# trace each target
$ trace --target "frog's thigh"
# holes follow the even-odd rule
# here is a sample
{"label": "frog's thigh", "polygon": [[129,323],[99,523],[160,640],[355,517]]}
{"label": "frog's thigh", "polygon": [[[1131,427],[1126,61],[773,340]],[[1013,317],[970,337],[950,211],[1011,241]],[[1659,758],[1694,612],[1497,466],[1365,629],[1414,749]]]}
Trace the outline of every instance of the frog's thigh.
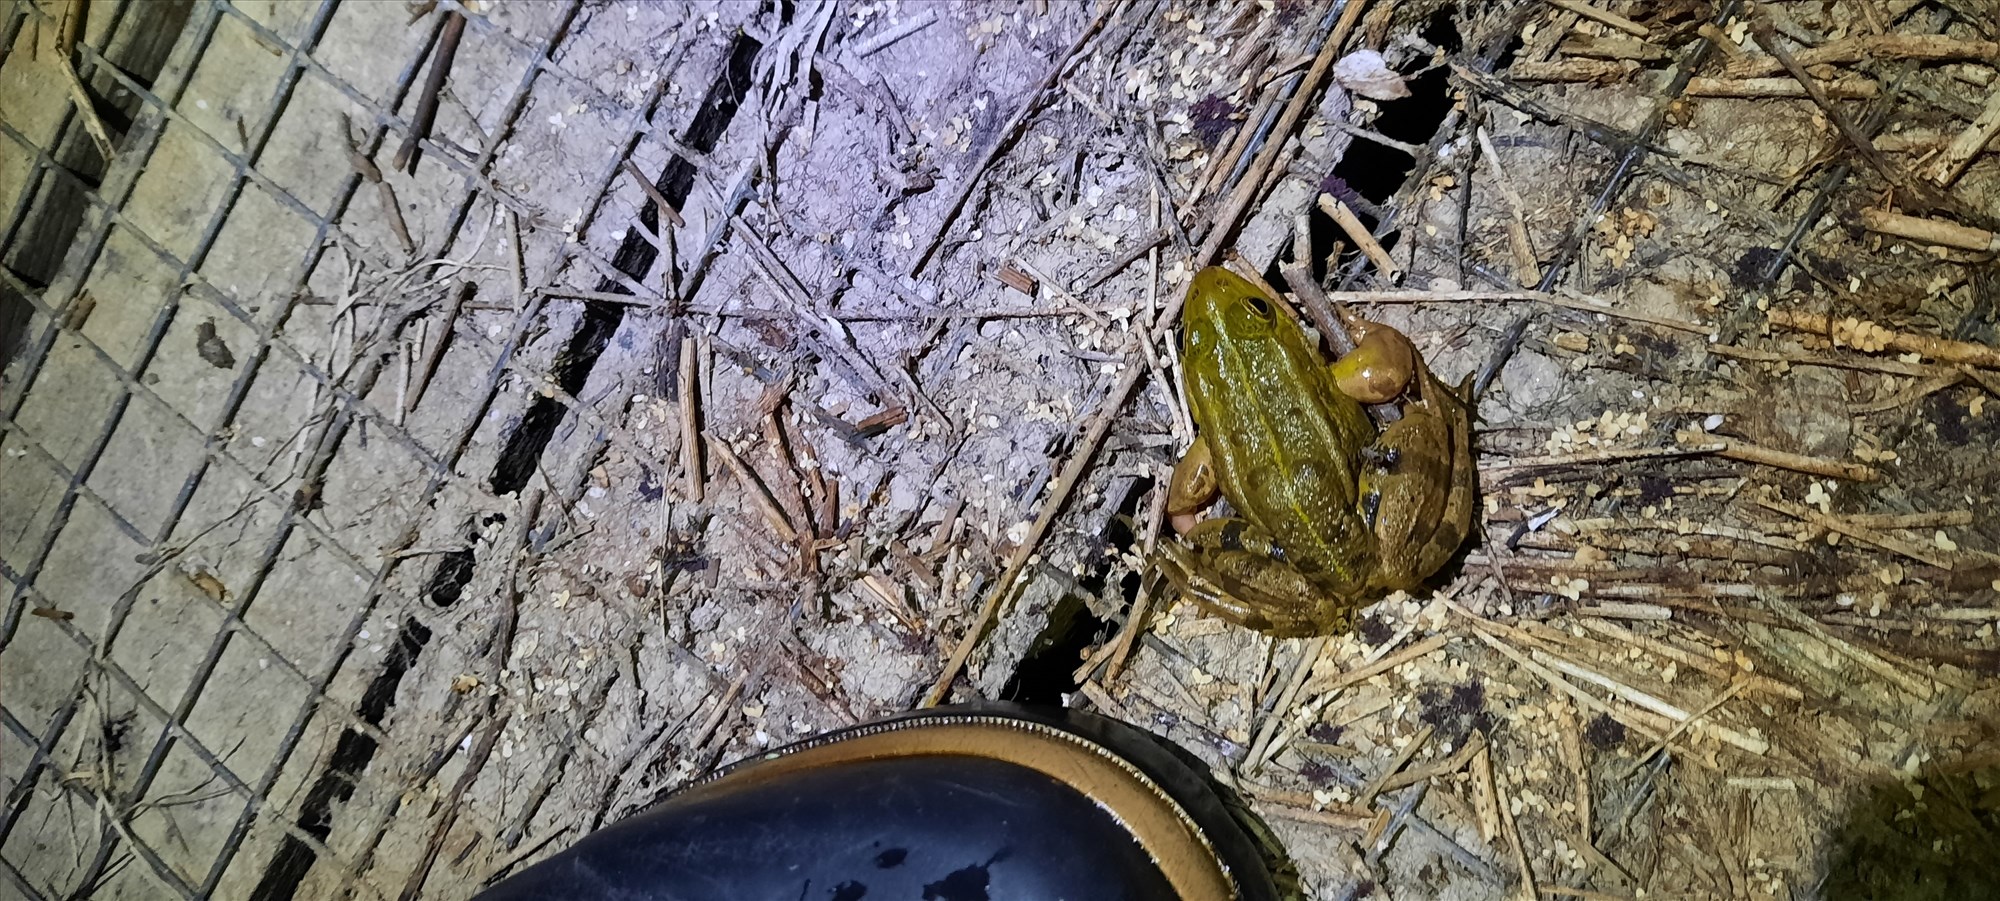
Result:
{"label": "frog's thigh", "polygon": [[1249,609],[1240,601],[1230,596],[1209,574],[1205,555],[1200,555],[1183,543],[1172,539],[1164,539],[1155,548],[1155,565],[1183,596],[1191,600],[1208,612],[1238,624],[1256,628]]}
{"label": "frog's thigh", "polygon": [[1373,531],[1380,545],[1383,583],[1390,588],[1412,589],[1438,567],[1428,564],[1433,538],[1445,522],[1450,489],[1456,476],[1449,447],[1451,437],[1442,419],[1427,412],[1412,410],[1401,420],[1386,429],[1376,445],[1395,461],[1382,471],[1363,473],[1362,492],[1374,505]]}
{"label": "frog's thigh", "polygon": [[1282,561],[1282,554],[1267,533],[1242,519],[1218,519],[1201,522],[1187,537],[1190,547],[1175,546],[1168,554],[1170,564],[1161,568],[1184,594],[1213,615],[1267,634],[1290,636],[1322,634],[1344,626],[1349,610],[1336,603],[1302,573]]}
{"label": "frog's thigh", "polygon": [[1212,453],[1205,437],[1198,436],[1174,467],[1170,480],[1166,509],[1168,514],[1177,516],[1193,513],[1206,507],[1214,501],[1220,490],[1213,464]]}

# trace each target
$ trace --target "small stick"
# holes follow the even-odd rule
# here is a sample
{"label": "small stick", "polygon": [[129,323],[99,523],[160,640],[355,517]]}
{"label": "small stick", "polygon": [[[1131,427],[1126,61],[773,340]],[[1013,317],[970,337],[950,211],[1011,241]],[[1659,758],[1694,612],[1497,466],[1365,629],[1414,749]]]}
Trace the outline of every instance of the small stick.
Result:
{"label": "small stick", "polygon": [[1943,154],[1933,161],[1926,174],[1930,179],[1941,187],[1949,187],[1970,167],[1974,160],[2000,136],[2000,88],[1990,94],[1980,115],[1948,145]]}
{"label": "small stick", "polygon": [[1855,645],[1832,633],[1788,602],[1773,597],[1764,599],[1765,605],[1789,626],[1810,635],[1912,695],[1926,701],[1934,697],[1935,691],[1931,682],[1906,674],[1879,656]]}
{"label": "small stick", "polygon": [[704,437],[714,449],[717,457],[725,464],[743,485],[751,490],[752,497],[769,524],[782,540],[788,543],[797,544],[800,537],[780,505],[763,482],[740,458],[727,442],[719,440],[712,435],[704,433]]}
{"label": "small stick", "polygon": [[1755,500],[1759,505],[1892,553],[1899,554],[1946,571],[1954,570],[1954,563],[1950,558],[1911,542],[1822,513],[1809,507],[1769,497],[1759,497]]}
{"label": "small stick", "polygon": [[1483,478],[1495,482],[1504,482],[1513,478],[1518,474],[1550,469],[1558,469],[1620,461],[1694,455],[1713,452],[1721,448],[1719,441],[1688,447],[1609,449],[1570,454],[1515,458],[1480,468]]}
{"label": "small stick", "polygon": [[821,538],[830,536],[837,527],[837,509],[834,505],[834,490],[829,484],[816,450],[807,442],[794,417],[788,415],[781,418],[781,423],[787,442],[798,462],[798,467],[804,471],[815,503],[810,506],[808,520],[814,535]]}
{"label": "small stick", "polygon": [[1492,769],[1490,747],[1482,747],[1474,756],[1471,762],[1474,806],[1477,816],[1477,827],[1482,840],[1490,844],[1498,836],[1500,825],[1498,810],[1498,795]]}
{"label": "small stick", "polygon": [[656,206],[660,215],[665,216],[674,227],[684,227],[686,223],[680,213],[659,190],[629,158],[621,161],[621,168],[642,190]]}
{"label": "small stick", "polygon": [[1519,888],[1520,895],[1529,901],[1533,901],[1538,893],[1534,876],[1519,827],[1511,811],[1511,807],[1503,787],[1496,783],[1494,787],[1496,807],[1516,866],[1520,872],[1521,884]]}
{"label": "small stick", "polygon": [[1318,207],[1333,219],[1386,279],[1393,282],[1400,276],[1400,271],[1387,252],[1355,215],[1345,204],[1330,194],[1321,193],[1318,200]]}
{"label": "small stick", "polygon": [[1880,473],[1872,467],[1863,464],[1812,457],[1769,448],[1740,439],[1690,430],[1676,432],[1676,439],[1686,449],[1693,450],[1698,448],[1727,458],[1777,467],[1810,474],[1861,482],[1875,482],[1881,479]]}
{"label": "small stick", "polygon": [[449,833],[457,822],[458,814],[464,807],[460,802],[466,792],[478,778],[491,755],[512,713],[493,711],[488,714],[496,713],[479,739],[469,750],[462,771],[451,787],[439,801],[439,807],[444,813],[433,829],[420,854],[419,859],[398,896],[398,901],[411,901],[420,896]]}
{"label": "small stick", "polygon": [[[2000,42],[1956,39],[1942,35],[1892,33],[1883,35],[1863,35],[1832,41],[1790,55],[1800,66],[1809,67],[1825,64],[1844,64],[1864,61],[1885,62],[1890,59],[1909,59],[1930,61],[1951,60],[1992,60],[2000,57]],[[1728,64],[1723,71],[1730,77],[1744,77],[1776,75],[1786,70],[1786,64],[1773,57],[1744,56]]]}
{"label": "small stick", "polygon": [[[780,473],[776,483],[780,506],[794,527],[803,569],[809,575],[815,575],[819,569],[814,545],[817,537],[812,514],[808,508],[801,487],[802,478],[798,466],[787,445],[787,439],[781,420],[781,403],[766,412],[762,423],[765,440],[780,467]],[[780,390],[774,386],[771,391]]]}
{"label": "small stick", "polygon": [[1614,894],[1576,887],[1553,885],[1539,887],[1539,891],[1548,894],[1579,898],[1585,901],[1635,901],[1632,896]]}
{"label": "small stick", "polygon": [[1556,48],[1563,54],[1603,59],[1632,60],[1643,62],[1660,62],[1669,59],[1671,55],[1665,49],[1644,41],[1612,36],[1595,36],[1578,33],[1569,33]]}
{"label": "small stick", "polygon": [[1559,293],[1540,292],[1530,290],[1508,291],[1347,291],[1325,292],[1328,298],[1349,303],[1435,303],[1533,301],[1564,308],[1600,314],[1706,336],[1713,328],[1698,323],[1645,314],[1616,306],[1607,301],[1587,296],[1569,289],[1559,289]]}
{"label": "small stick", "polygon": [[[1105,676],[1106,682],[1115,679],[1121,671],[1139,635],[1145,630],[1151,606],[1159,592],[1160,584],[1157,575],[1152,575],[1150,585],[1143,578],[1140,592],[1132,607],[1126,626],[1121,631],[1114,643],[1115,648],[1106,665]],[[1159,479],[1140,532],[1144,536],[1141,555],[1150,558],[1156,544],[1165,514],[1168,492],[1165,487],[1167,480]]]}
{"label": "small stick", "polygon": [[441,90],[452,66],[466,23],[465,17],[455,10],[448,12],[432,64],[419,98],[419,102],[408,133],[392,160],[392,168],[414,174],[416,153],[420,142],[428,136],[435,122]]}
{"label": "small stick", "polygon": [[1559,703],[1554,705],[1558,721],[1558,743],[1565,762],[1571,772],[1579,843],[1594,850],[1591,781],[1588,765],[1582,753],[1580,735],[1581,729],[1576,718],[1574,706]]}
{"label": "small stick", "polygon": [[1275,755],[1277,746],[1272,740],[1279,727],[1284,723],[1311,671],[1323,655],[1328,640],[1327,636],[1316,636],[1306,643],[1293,670],[1262,725],[1244,762],[1251,768],[1260,767]]}
{"label": "small stick", "polygon": [[905,610],[906,604],[895,592],[891,586],[887,584],[876,574],[870,573],[861,577],[858,581],[879,603],[882,608],[913,634],[923,634],[922,625],[911,618]]}
{"label": "small stick", "polygon": [[862,58],[868,57],[934,23],[937,17],[936,10],[928,7],[901,24],[878,33],[855,47],[855,54]]}
{"label": "small stick", "polygon": [[1176,219],[1190,214],[1213,180],[1224,172],[1233,170],[1237,161],[1247,149],[1258,129],[1252,123],[1261,121],[1272,105],[1276,103],[1280,88],[1279,82],[1273,81],[1261,90],[1256,101],[1251,105],[1247,119],[1237,125],[1229,146],[1215,158],[1194,184],[1184,202],[1174,215]]}
{"label": "small stick", "polygon": [[1516,279],[1524,286],[1536,284],[1540,279],[1539,263],[1527,231],[1523,211],[1525,205],[1521,197],[1512,187],[1500,162],[1498,154],[1486,129],[1481,125],[1475,130],[1482,156],[1489,164],[1497,187],[1509,210],[1508,232],[1510,245],[1516,265]]}
{"label": "small stick", "polygon": [[[109,162],[115,158],[115,143],[103,121],[97,112],[94,101],[74,67],[74,35],[68,35],[67,40],[58,50],[58,69],[86,130],[104,161]],[[71,0],[72,4],[81,3],[85,0]]]}
{"label": "small stick", "polygon": [[351,124],[344,115],[340,130],[350,166],[368,182],[376,186],[378,201],[393,233],[406,254],[414,256],[418,249],[410,233],[400,208],[400,204],[392,186],[386,181],[380,169],[367,155],[362,153],[353,141]]}
{"label": "small stick", "polygon": [[517,309],[525,309],[530,300],[525,270],[525,260],[518,214],[510,208],[507,213],[509,229],[509,251],[507,260],[514,290],[515,305]]}
{"label": "small stick", "polygon": [[1371,806],[1378,795],[1386,789],[1386,783],[1393,777],[1426,745],[1434,733],[1434,727],[1427,724],[1397,753],[1378,775],[1363,787],[1358,794],[1355,803],[1360,806]]}
{"label": "small stick", "polygon": [[1363,815],[1342,811],[1318,810],[1270,801],[1266,801],[1256,806],[1259,813],[1282,819],[1339,829],[1366,829],[1376,818],[1372,815]]}
{"label": "small stick", "polygon": [[[1304,307],[1307,315],[1326,343],[1329,351],[1341,356],[1353,349],[1354,341],[1343,323],[1353,317],[1344,306],[1332,300],[1313,276],[1310,267],[1310,222],[1307,213],[1301,212],[1294,219],[1294,258],[1281,265],[1281,273]],[[1298,253],[1301,247],[1306,248],[1305,256]]]}
{"label": "small stick", "polygon": [[1865,527],[1883,529],[1933,529],[1942,527],[1971,525],[1975,520],[1974,512],[1968,509],[1924,512],[1905,514],[1852,514],[1844,517],[1845,521]]}
{"label": "small stick", "polygon": [[1945,220],[1904,215],[1873,208],[1860,210],[1859,218],[1863,227],[1871,231],[1934,245],[1987,253],[2000,252],[2000,235],[1988,230],[1961,225]]}
{"label": "small stick", "polygon": [[1878,372],[1901,376],[1918,377],[1931,377],[1939,374],[1939,368],[1921,364],[1904,363],[1899,360],[1864,357],[1834,357],[1798,352],[1774,352],[1721,344],[1706,347],[1707,352],[1720,356],[1759,362],[1780,362],[1795,366],[1804,365]]}
{"label": "small stick", "polygon": [[1472,624],[1471,634],[1526,670],[1540,677],[1550,686],[1567,695],[1578,704],[1609,716],[1637,732],[1650,738],[1664,733],[1664,729],[1656,727],[1656,718],[1627,708],[1607,703],[1583,691],[1547,667],[1530,659],[1523,653],[1487,631],[1485,627],[1497,625],[1474,616],[1454,603],[1451,607]]}
{"label": "small stick", "polygon": [[1373,131],[1341,121],[1333,121],[1326,124],[1341,132],[1417,157],[1428,151],[1422,146],[1392,139]]}
{"label": "small stick", "polygon": [[1308,684],[1305,693],[1316,698],[1364,681],[1374,676],[1391,670],[1443,648],[1449,639],[1446,635],[1438,634],[1373,663],[1322,681],[1314,680]]}
{"label": "small stick", "polygon": [[1733,663],[1723,664],[1704,654],[1686,650],[1614,624],[1596,619],[1578,620],[1578,625],[1621,644],[1630,645],[1666,658],[1682,666],[1701,670],[1716,678],[1744,683],[1746,688],[1794,701],[1804,700],[1803,692],[1793,686],[1756,673],[1745,671]]}
{"label": "small stick", "polygon": [[1035,282],[1045,287],[1050,295],[1064,304],[1067,309],[1086,315],[1101,328],[1109,330],[1112,324],[1105,315],[1083,304],[1081,300],[1058,284],[1035,266],[1023,260],[1014,260],[1008,264]]}
{"label": "small stick", "polygon": [[1510,66],[1507,74],[1513,81],[1523,83],[1586,83],[1609,84],[1622,82],[1639,70],[1635,64],[1626,61],[1593,59],[1573,59],[1546,62],[1518,61]]}
{"label": "small stick", "polygon": [[395,405],[393,409],[395,424],[399,427],[405,426],[405,415],[409,407],[407,399],[410,393],[412,371],[410,346],[414,340],[420,340],[413,337],[399,338],[397,342],[397,352],[399,367]]}
{"label": "small stick", "polygon": [[703,500],[704,484],[701,431],[699,425],[700,418],[696,372],[698,343],[691,334],[682,338],[678,391],[681,409],[682,456],[688,494],[696,504]]}
{"label": "small stick", "polygon": [[1132,246],[1101,268],[1076,282],[1071,288],[1071,292],[1080,294],[1092,289],[1113,277],[1138,260],[1146,256],[1171,235],[1166,228],[1155,228]]}
{"label": "small stick", "polygon": [[1462,746],[1450,758],[1427,765],[1409,768],[1384,780],[1378,792],[1389,792],[1423,781],[1456,772],[1470,763],[1473,757],[1486,749],[1488,744],[1483,732],[1473,732]]}
{"label": "small stick", "polygon": [[726,714],[733,710],[736,701],[745,687],[746,675],[738,675],[727,688],[718,703],[698,730],[689,737],[686,747],[693,750],[704,745],[720,726]]}
{"label": "small stick", "polygon": [[[2000,350],[1983,344],[1943,339],[1885,329],[1885,348],[1893,351],[1918,353],[1922,356],[1946,362],[1961,363],[1988,369],[2000,369]],[[1830,316],[1814,313],[1773,309],[1766,312],[1771,324],[1787,329],[1834,338],[1836,322]]]}
{"label": "small stick", "polygon": [[1624,17],[1592,6],[1579,0],[1545,0],[1551,5],[1569,11],[1640,38],[1646,38],[1650,32],[1648,27]]}
{"label": "small stick", "polygon": [[1849,415],[1867,415],[1895,409],[1908,409],[1921,399],[1939,391],[1956,386],[1967,379],[1969,373],[1962,371],[1951,371],[1924,380],[1905,391],[1867,403],[1848,404]]}
{"label": "small stick", "polygon": [[1712,701],[1678,724],[1645,751],[1634,759],[1631,769],[1635,772],[1649,759],[1698,722],[1733,698],[1745,688],[1747,683],[1739,681],[1732,683]]}
{"label": "small stick", "polygon": [[1696,33],[1701,37],[1709,41],[1711,45],[1724,53],[1730,61],[1740,60],[1747,56],[1747,52],[1713,21],[1705,21],[1698,27]]}
{"label": "small stick", "polygon": [[[1676,723],[1686,723],[1694,717],[1689,712],[1654,695],[1632,687],[1581,665],[1540,649],[1531,649],[1529,653],[1539,662],[1560,673],[1594,684],[1635,705]],[[1764,755],[1769,749],[1769,743],[1713,721],[1702,725],[1703,730],[1727,743],[1753,754]],[[1672,732],[1658,740],[1670,743]]]}
{"label": "small stick", "polygon": [[[1685,92],[1687,96],[1754,99],[1773,98],[1810,98],[1807,88],[1797,80],[1789,77],[1723,78],[1699,76],[1691,78]],[[1819,82],[1819,87],[1827,96],[1837,99],[1870,99],[1880,94],[1880,86],[1871,79],[1856,77]]]}
{"label": "small stick", "polygon": [[439,334],[424,352],[414,372],[406,402],[401,409],[412,412],[421,401],[429,383],[433,377],[455,330],[455,325],[467,300],[475,291],[470,282],[461,284],[451,295],[452,299],[440,321]]}

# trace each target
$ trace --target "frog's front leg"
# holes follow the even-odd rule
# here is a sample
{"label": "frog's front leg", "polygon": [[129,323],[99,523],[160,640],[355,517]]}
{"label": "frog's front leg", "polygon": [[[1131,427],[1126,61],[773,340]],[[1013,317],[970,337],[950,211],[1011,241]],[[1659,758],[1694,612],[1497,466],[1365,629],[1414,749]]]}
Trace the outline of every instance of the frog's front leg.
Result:
{"label": "frog's front leg", "polygon": [[1347,627],[1358,604],[1352,598],[1367,586],[1356,583],[1351,594],[1336,584],[1331,591],[1299,568],[1267,532],[1245,519],[1217,518],[1201,521],[1186,533],[1185,544],[1169,539],[1156,546],[1157,566],[1182,593],[1213,615],[1261,632],[1282,637],[1327,634]]}
{"label": "frog's front leg", "polygon": [[1195,514],[1212,504],[1220,494],[1219,481],[1214,467],[1212,453],[1205,436],[1198,436],[1172,470],[1165,508],[1177,533],[1186,534],[1195,523]]}

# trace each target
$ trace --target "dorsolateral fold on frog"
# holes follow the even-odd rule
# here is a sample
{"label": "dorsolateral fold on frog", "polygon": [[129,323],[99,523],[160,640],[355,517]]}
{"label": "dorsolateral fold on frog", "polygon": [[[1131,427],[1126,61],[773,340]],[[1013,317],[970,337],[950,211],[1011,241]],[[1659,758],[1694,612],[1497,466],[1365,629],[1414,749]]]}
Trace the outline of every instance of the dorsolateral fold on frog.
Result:
{"label": "dorsolateral fold on frog", "polygon": [[[1183,310],[1181,350],[1186,396],[1198,434],[1172,473],[1167,506],[1181,537],[1158,543],[1155,563],[1176,588],[1209,612],[1250,628],[1280,636],[1327,634],[1347,628],[1356,611],[1394,590],[1414,590],[1451,560],[1468,534],[1478,501],[1468,405],[1463,394],[1438,380],[1405,336],[1388,325],[1347,317],[1355,349],[1330,362],[1299,324],[1257,285],[1225,269],[1213,266],[1196,275]],[[1393,404],[1401,416],[1379,427],[1363,404]],[[1196,519],[1220,496],[1234,515]]]}

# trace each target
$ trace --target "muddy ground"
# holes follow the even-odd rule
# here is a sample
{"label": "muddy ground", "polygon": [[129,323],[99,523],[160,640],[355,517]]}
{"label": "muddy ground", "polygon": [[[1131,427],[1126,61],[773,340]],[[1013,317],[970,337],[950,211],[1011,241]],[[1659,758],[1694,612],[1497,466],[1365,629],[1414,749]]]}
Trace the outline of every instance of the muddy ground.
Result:
{"label": "muddy ground", "polygon": [[[92,3],[73,52],[120,148],[108,165],[64,91],[61,3],[17,8],[0,93],[49,99],[6,106],[9,290],[26,314],[0,390],[0,560],[15,591],[5,630],[8,807],[0,852],[23,895],[461,896],[735,758],[923,703],[990,697],[1072,705],[1132,721],[1194,752],[1249,804],[1308,898],[1829,898],[1871,883],[1885,857],[1946,898],[1979,874],[1952,854],[1991,841],[2000,572],[1991,396],[1999,391],[2000,13],[1990,2],[1453,2],[576,3],[191,5],[171,52],[142,54],[120,4]],[[1150,575],[1169,469],[1194,435],[1180,386],[1176,315],[1191,276],[1226,264],[1301,302],[1323,292],[1407,333],[1443,379],[1473,378],[1481,503],[1467,547],[1422,591],[1377,602],[1338,635],[1277,640],[1204,615]],[[411,172],[394,166],[450,16],[465,33]],[[80,237],[34,275],[23,255],[73,182],[91,212],[64,220]]]}

